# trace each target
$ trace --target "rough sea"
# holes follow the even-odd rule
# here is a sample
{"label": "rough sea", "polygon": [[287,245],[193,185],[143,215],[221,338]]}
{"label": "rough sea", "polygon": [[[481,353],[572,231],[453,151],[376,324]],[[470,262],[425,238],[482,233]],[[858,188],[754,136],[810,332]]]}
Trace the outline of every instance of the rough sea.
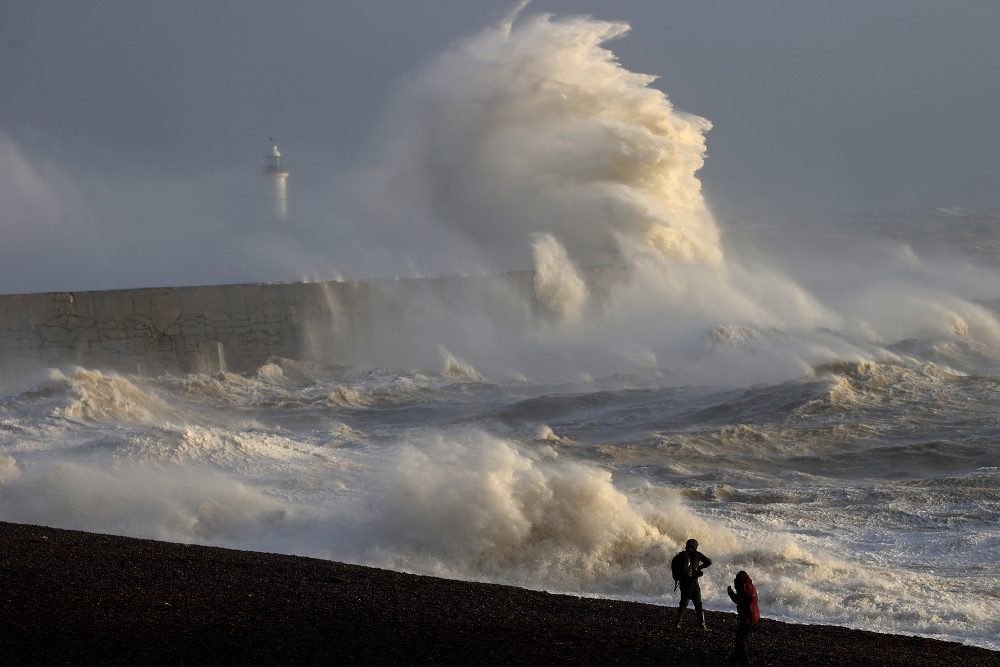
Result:
{"label": "rough sea", "polygon": [[[754,577],[763,617],[916,634],[1000,648],[1000,215],[953,208],[913,212],[812,212],[775,218],[710,213],[695,174],[702,164],[709,121],[676,111],[650,77],[625,71],[605,44],[628,31],[622,24],[541,16],[483,31],[428,65],[399,103],[401,112],[385,143],[395,151],[367,175],[373,192],[390,192],[371,213],[411,245],[415,262],[435,253],[417,242],[448,228],[473,266],[513,269],[529,253],[543,318],[527,331],[498,331],[470,308],[436,304],[408,330],[377,332],[386,354],[357,358],[272,359],[250,374],[126,376],[91,368],[41,369],[0,384],[0,520],[320,557],[455,578],[508,583],[552,591],[676,604],[669,559],[692,536],[714,562],[701,582],[708,609],[731,609],[725,587],[742,568]],[[628,266],[629,281],[593,294],[577,268],[609,264]]]}
{"label": "rough sea", "polygon": [[[904,339],[884,345],[869,357],[829,361],[783,381],[740,383],[678,383],[668,358],[642,371],[623,361],[621,371],[590,377],[584,356],[579,377],[557,383],[521,376],[495,379],[448,353],[436,369],[419,370],[273,359],[250,375],[126,376],[85,368],[49,369],[4,390],[0,403],[0,519],[120,534],[316,556],[457,578],[510,583],[546,590],[675,604],[668,560],[692,536],[714,561],[702,584],[708,608],[729,609],[724,586],[742,568],[757,581],[764,617],[933,636],[1000,649],[1000,377],[997,350],[958,333],[945,340]],[[769,338],[785,349],[801,344],[788,332],[717,326],[704,332],[698,365],[715,357],[770,358]],[[950,225],[956,221],[933,212],[917,222]],[[809,334],[841,339],[847,335],[824,330]],[[995,230],[1000,220],[978,216]]]}

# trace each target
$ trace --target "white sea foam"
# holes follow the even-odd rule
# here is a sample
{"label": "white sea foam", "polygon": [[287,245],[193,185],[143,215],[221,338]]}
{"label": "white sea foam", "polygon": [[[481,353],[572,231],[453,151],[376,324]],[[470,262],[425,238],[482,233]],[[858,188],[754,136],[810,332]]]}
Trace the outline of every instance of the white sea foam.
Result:
{"label": "white sea foam", "polygon": [[247,544],[266,531],[269,524],[280,521],[288,510],[287,506],[263,493],[224,476],[188,469],[163,469],[140,464],[127,464],[105,469],[68,462],[59,462],[25,470],[21,475],[0,485],[3,520],[62,526],[92,531],[188,542],[192,541],[227,544]]}
{"label": "white sea foam", "polygon": [[[91,421],[67,418],[57,409],[31,410],[34,401],[72,403],[76,392],[57,383],[0,401],[0,519],[151,537],[301,553],[448,576],[673,603],[668,557],[693,535],[715,562],[702,582],[709,607],[727,608],[724,587],[737,569],[748,569],[758,583],[765,615],[967,639],[982,643],[995,626],[997,562],[988,556],[997,546],[995,471],[972,472],[991,458],[988,441],[939,445],[908,441],[914,432],[945,440],[987,422],[1000,385],[989,378],[955,375],[928,364],[908,367],[864,361],[829,365],[797,382],[727,390],[704,388],[601,391],[602,378],[583,393],[546,394],[540,385],[457,384],[384,371],[338,371],[335,379],[297,387],[216,378],[208,385],[238,389],[220,401],[216,392],[190,394],[190,387],[205,388],[205,377],[142,379],[142,395],[155,395],[168,405],[188,404],[185,424],[136,420],[131,410],[118,410]],[[405,400],[325,400],[346,379],[358,396],[374,397],[391,386],[401,386]],[[955,568],[955,554],[974,555],[984,568],[980,573]],[[660,433],[649,441],[626,434]],[[838,397],[845,383],[852,399]],[[517,425],[508,432],[498,419]]]}
{"label": "white sea foam", "polygon": [[483,377],[479,373],[471,364],[455,356],[442,346],[439,346],[439,351],[441,355],[443,363],[442,374],[451,378],[472,381],[482,381]]}
{"label": "white sea foam", "polygon": [[49,388],[54,391],[65,390],[67,402],[54,410],[55,414],[66,418],[90,422],[99,421],[155,423],[170,419],[175,413],[165,402],[136,385],[132,380],[114,373],[108,373],[76,367],[69,376],[57,371],[52,371]]}
{"label": "white sea foam", "polygon": [[20,470],[18,469],[16,460],[12,457],[8,456],[0,456],[0,484],[16,478],[20,475]]}
{"label": "white sea foam", "polygon": [[504,440],[482,433],[470,432],[459,434],[435,435],[402,447],[393,456],[394,464],[386,471],[379,495],[372,556],[388,565],[461,577],[507,581],[574,591],[582,585],[594,591],[661,593],[672,583],[663,571],[676,547],[694,529],[709,534],[708,543],[724,542],[728,533],[723,527],[711,531],[679,503],[658,509],[628,496],[613,485],[611,473],[579,462],[559,460],[559,455],[544,449],[530,453]]}

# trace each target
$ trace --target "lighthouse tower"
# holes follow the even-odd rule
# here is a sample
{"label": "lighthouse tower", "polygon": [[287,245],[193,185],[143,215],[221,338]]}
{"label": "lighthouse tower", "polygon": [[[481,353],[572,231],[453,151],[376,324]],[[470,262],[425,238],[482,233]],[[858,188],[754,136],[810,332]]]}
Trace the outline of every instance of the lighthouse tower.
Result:
{"label": "lighthouse tower", "polygon": [[287,184],[288,172],[282,164],[282,155],[277,146],[273,141],[269,153],[265,155],[264,174],[268,181],[269,191],[272,204],[272,213],[275,220],[282,222],[286,221],[288,213],[287,190]]}

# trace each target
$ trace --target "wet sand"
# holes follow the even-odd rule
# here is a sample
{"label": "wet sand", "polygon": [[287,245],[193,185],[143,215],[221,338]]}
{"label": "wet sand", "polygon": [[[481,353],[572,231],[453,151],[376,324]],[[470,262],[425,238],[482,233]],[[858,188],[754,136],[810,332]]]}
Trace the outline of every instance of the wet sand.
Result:
{"label": "wet sand", "polygon": [[[697,629],[692,611],[680,631],[673,630],[674,608],[567,596],[503,586],[445,580],[314,559],[117,537],[0,522],[0,663],[102,663],[547,664],[656,664],[727,665],[736,621],[733,614],[709,612],[710,633]],[[915,637],[878,634],[830,626],[788,624],[764,619],[751,644],[755,665],[1000,665],[1000,652]]]}

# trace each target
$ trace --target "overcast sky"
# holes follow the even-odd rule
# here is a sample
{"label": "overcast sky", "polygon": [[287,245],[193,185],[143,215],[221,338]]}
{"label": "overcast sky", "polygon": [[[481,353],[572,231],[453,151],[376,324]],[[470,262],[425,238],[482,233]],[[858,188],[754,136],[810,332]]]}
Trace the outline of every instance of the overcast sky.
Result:
{"label": "overcast sky", "polygon": [[[275,136],[291,164],[293,195],[319,203],[338,174],[364,158],[385,107],[410,73],[436,53],[505,14],[510,3],[461,0],[267,1],[1,0],[0,5],[0,133],[30,162],[49,165],[66,174],[142,174],[142,192],[157,191],[156,180],[212,182],[223,174],[255,175],[267,136]],[[528,12],[583,13],[632,23],[632,33],[612,46],[626,68],[655,75],[677,107],[712,120],[707,163],[701,174],[709,200],[721,210],[755,209],[780,213],[803,208],[1000,208],[1000,0],[668,2],[661,0],[536,0]],[[15,223],[0,204],[0,222],[9,241]],[[168,185],[157,197],[170,201]]]}

